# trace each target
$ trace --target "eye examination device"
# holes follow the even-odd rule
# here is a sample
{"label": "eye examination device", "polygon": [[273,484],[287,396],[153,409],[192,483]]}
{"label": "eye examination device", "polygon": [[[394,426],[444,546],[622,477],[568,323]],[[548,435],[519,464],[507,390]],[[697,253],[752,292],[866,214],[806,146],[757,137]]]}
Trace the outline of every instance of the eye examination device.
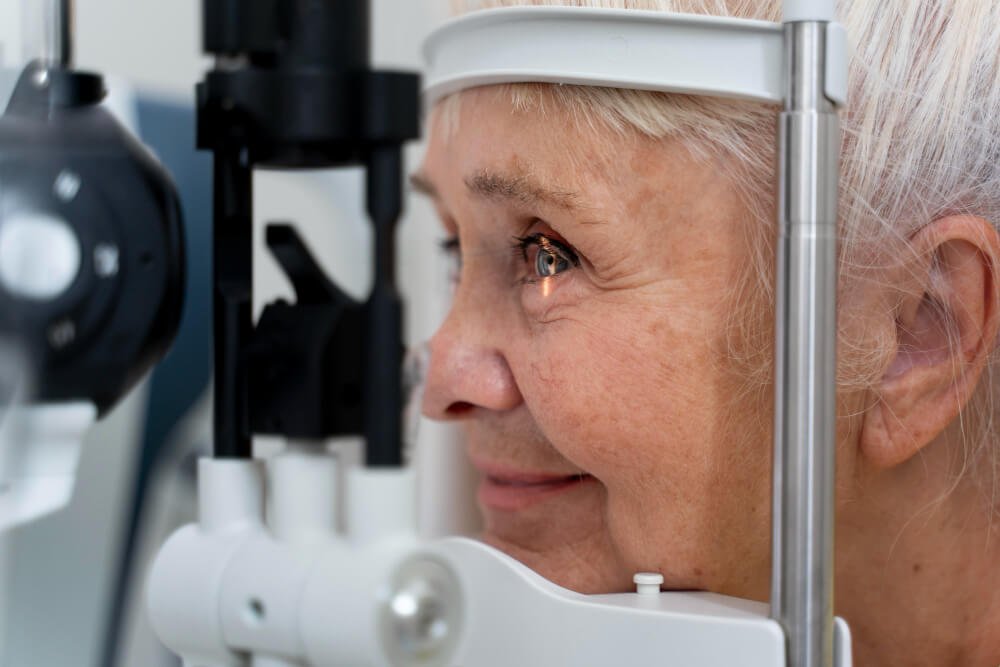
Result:
{"label": "eye examination device", "polygon": [[101,103],[107,93],[101,75],[72,69],[68,22],[56,19],[56,34],[45,57],[32,62],[21,72],[0,121],[0,370],[5,388],[0,409],[7,408],[0,431],[0,530],[54,511],[70,500],[80,445],[85,431],[124,397],[167,350],[177,330],[181,312],[184,259],[180,207],[172,179],[148,151]]}
{"label": "eye examination device", "polygon": [[[645,11],[528,6],[481,11],[448,22],[426,39],[424,75],[375,69],[370,64],[368,0],[203,0],[203,42],[215,65],[197,87],[197,146],[213,156],[212,261],[212,310],[214,366],[212,454],[197,461],[198,520],[174,532],[160,548],[146,582],[148,617],[159,639],[189,667],[497,667],[519,666],[850,667],[849,626],[833,615],[833,551],[839,111],[847,102],[848,39],[830,1],[785,0],[783,23]],[[416,526],[416,474],[407,452],[404,412],[420,389],[404,381],[403,306],[396,287],[395,235],[403,204],[403,147],[419,137],[421,114],[446,95],[482,85],[527,82],[603,86],[757,101],[773,105],[777,123],[778,196],[772,574],[770,605],[706,592],[661,592],[662,573],[636,572],[634,593],[585,595],[557,586],[502,552],[465,537],[423,540]],[[172,179],[150,153],[97,105],[103,95],[102,78],[70,67],[68,21],[62,20],[63,50],[25,67],[0,124],[0,372],[0,430],[0,531],[35,519],[68,500],[82,433],[127,393],[164,354],[178,327],[185,262],[180,212]],[[265,244],[293,286],[295,301],[277,300],[253,318],[252,229],[254,168],[304,171],[361,166],[374,243],[373,284],[366,300],[355,300],[327,276],[292,222],[268,224]],[[363,436],[364,458],[352,466],[325,445],[337,436]],[[258,434],[279,437],[286,446],[272,457],[254,457],[252,441]]]}

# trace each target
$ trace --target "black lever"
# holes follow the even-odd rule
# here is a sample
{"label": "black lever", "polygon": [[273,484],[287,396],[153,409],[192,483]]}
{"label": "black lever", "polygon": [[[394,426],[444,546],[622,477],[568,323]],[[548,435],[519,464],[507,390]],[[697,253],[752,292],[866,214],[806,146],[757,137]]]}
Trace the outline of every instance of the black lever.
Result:
{"label": "black lever", "polygon": [[296,230],[289,224],[271,223],[266,228],[266,246],[291,282],[299,304],[332,304],[345,306],[353,300],[331,281],[327,277]]}
{"label": "black lever", "polygon": [[365,349],[366,307],[346,294],[329,279],[294,228],[286,224],[271,224],[266,229],[267,246],[292,283],[297,296],[294,305],[280,299],[266,306],[252,334],[247,350],[246,366],[249,370],[248,405],[250,431],[320,441],[328,436],[360,433],[364,431],[363,397],[364,387],[363,362]]}

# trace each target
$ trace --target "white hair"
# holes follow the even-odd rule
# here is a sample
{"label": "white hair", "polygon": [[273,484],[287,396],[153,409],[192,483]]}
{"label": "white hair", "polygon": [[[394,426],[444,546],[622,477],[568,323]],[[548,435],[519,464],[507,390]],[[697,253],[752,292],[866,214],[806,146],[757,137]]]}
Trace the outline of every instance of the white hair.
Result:
{"label": "white hair", "polygon": [[[842,295],[858,280],[874,281],[909,251],[907,240],[924,225],[946,214],[970,213],[1000,224],[1000,2],[989,0],[841,0],[839,15],[851,38],[850,103],[844,114],[840,214]],[[550,101],[585,123],[654,138],[679,138],[696,153],[728,157],[733,179],[759,224],[748,230],[757,256],[734,304],[760,303],[769,316],[772,298],[737,298],[745,293],[772,294],[772,274],[775,108],[761,104],[629,90],[517,83],[497,88],[518,108],[542,108]],[[694,13],[779,21],[780,0],[459,0],[453,3],[456,12],[513,5],[565,5]],[[968,410],[960,417],[966,445],[961,469],[975,465],[986,472],[987,494],[994,507],[1000,492],[1000,448],[994,426],[993,386],[1000,377],[995,358]],[[896,340],[872,340],[870,333],[856,331],[842,309],[838,377],[842,390],[868,388],[881,377],[892,355],[886,353]],[[760,345],[762,336],[770,337],[770,317],[742,310],[735,325],[744,344],[732,345],[730,353],[743,359],[749,383],[761,388],[770,385],[770,345]],[[456,117],[459,94],[439,104],[439,116]]]}

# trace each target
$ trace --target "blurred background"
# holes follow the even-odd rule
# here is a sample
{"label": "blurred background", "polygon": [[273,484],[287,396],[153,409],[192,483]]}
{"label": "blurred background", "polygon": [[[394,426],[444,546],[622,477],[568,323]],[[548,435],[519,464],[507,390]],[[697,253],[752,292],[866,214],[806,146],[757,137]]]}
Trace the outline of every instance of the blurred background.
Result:
{"label": "blurred background", "polygon": [[[201,53],[201,0],[75,0],[75,65],[106,74],[111,95],[106,103],[159,156],[176,180],[184,209],[189,267],[187,295],[180,333],[164,363],[88,435],[83,448],[72,502],[65,509],[7,533],[0,542],[0,667],[155,667],[180,664],[158,644],[146,621],[142,589],[152,556],[174,528],[195,519],[195,460],[210,449],[210,357],[211,157],[194,150],[193,88],[210,63]],[[370,281],[371,236],[363,205],[363,183],[360,169],[317,172],[256,172],[254,180],[255,310],[279,296],[293,298],[291,287],[263,247],[261,233],[266,222],[293,221],[330,276],[355,298],[366,295]],[[448,271],[438,243],[442,234],[429,203],[408,195],[398,238],[400,283],[406,305],[406,343],[415,347],[432,335],[448,304]],[[446,427],[421,421],[414,455],[420,481],[419,515],[423,534],[430,536],[466,532],[476,527],[469,480],[456,436]],[[447,0],[372,0],[372,55],[375,68],[420,69],[420,45],[427,33],[447,18]],[[14,77],[27,58],[37,55],[40,0],[0,0],[0,105],[5,105]],[[407,149],[407,170],[419,165],[423,146],[417,142]],[[259,440],[254,449],[262,455],[281,446],[279,442]],[[347,453],[358,443],[335,443]]]}

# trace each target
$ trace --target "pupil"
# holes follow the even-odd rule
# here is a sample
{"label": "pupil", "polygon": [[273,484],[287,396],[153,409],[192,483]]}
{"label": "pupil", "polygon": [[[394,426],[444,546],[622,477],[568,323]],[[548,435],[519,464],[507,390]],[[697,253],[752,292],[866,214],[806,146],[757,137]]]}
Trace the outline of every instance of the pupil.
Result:
{"label": "pupil", "polygon": [[568,262],[564,259],[553,252],[542,249],[540,250],[536,260],[536,265],[538,273],[543,276],[554,276],[566,269]]}

